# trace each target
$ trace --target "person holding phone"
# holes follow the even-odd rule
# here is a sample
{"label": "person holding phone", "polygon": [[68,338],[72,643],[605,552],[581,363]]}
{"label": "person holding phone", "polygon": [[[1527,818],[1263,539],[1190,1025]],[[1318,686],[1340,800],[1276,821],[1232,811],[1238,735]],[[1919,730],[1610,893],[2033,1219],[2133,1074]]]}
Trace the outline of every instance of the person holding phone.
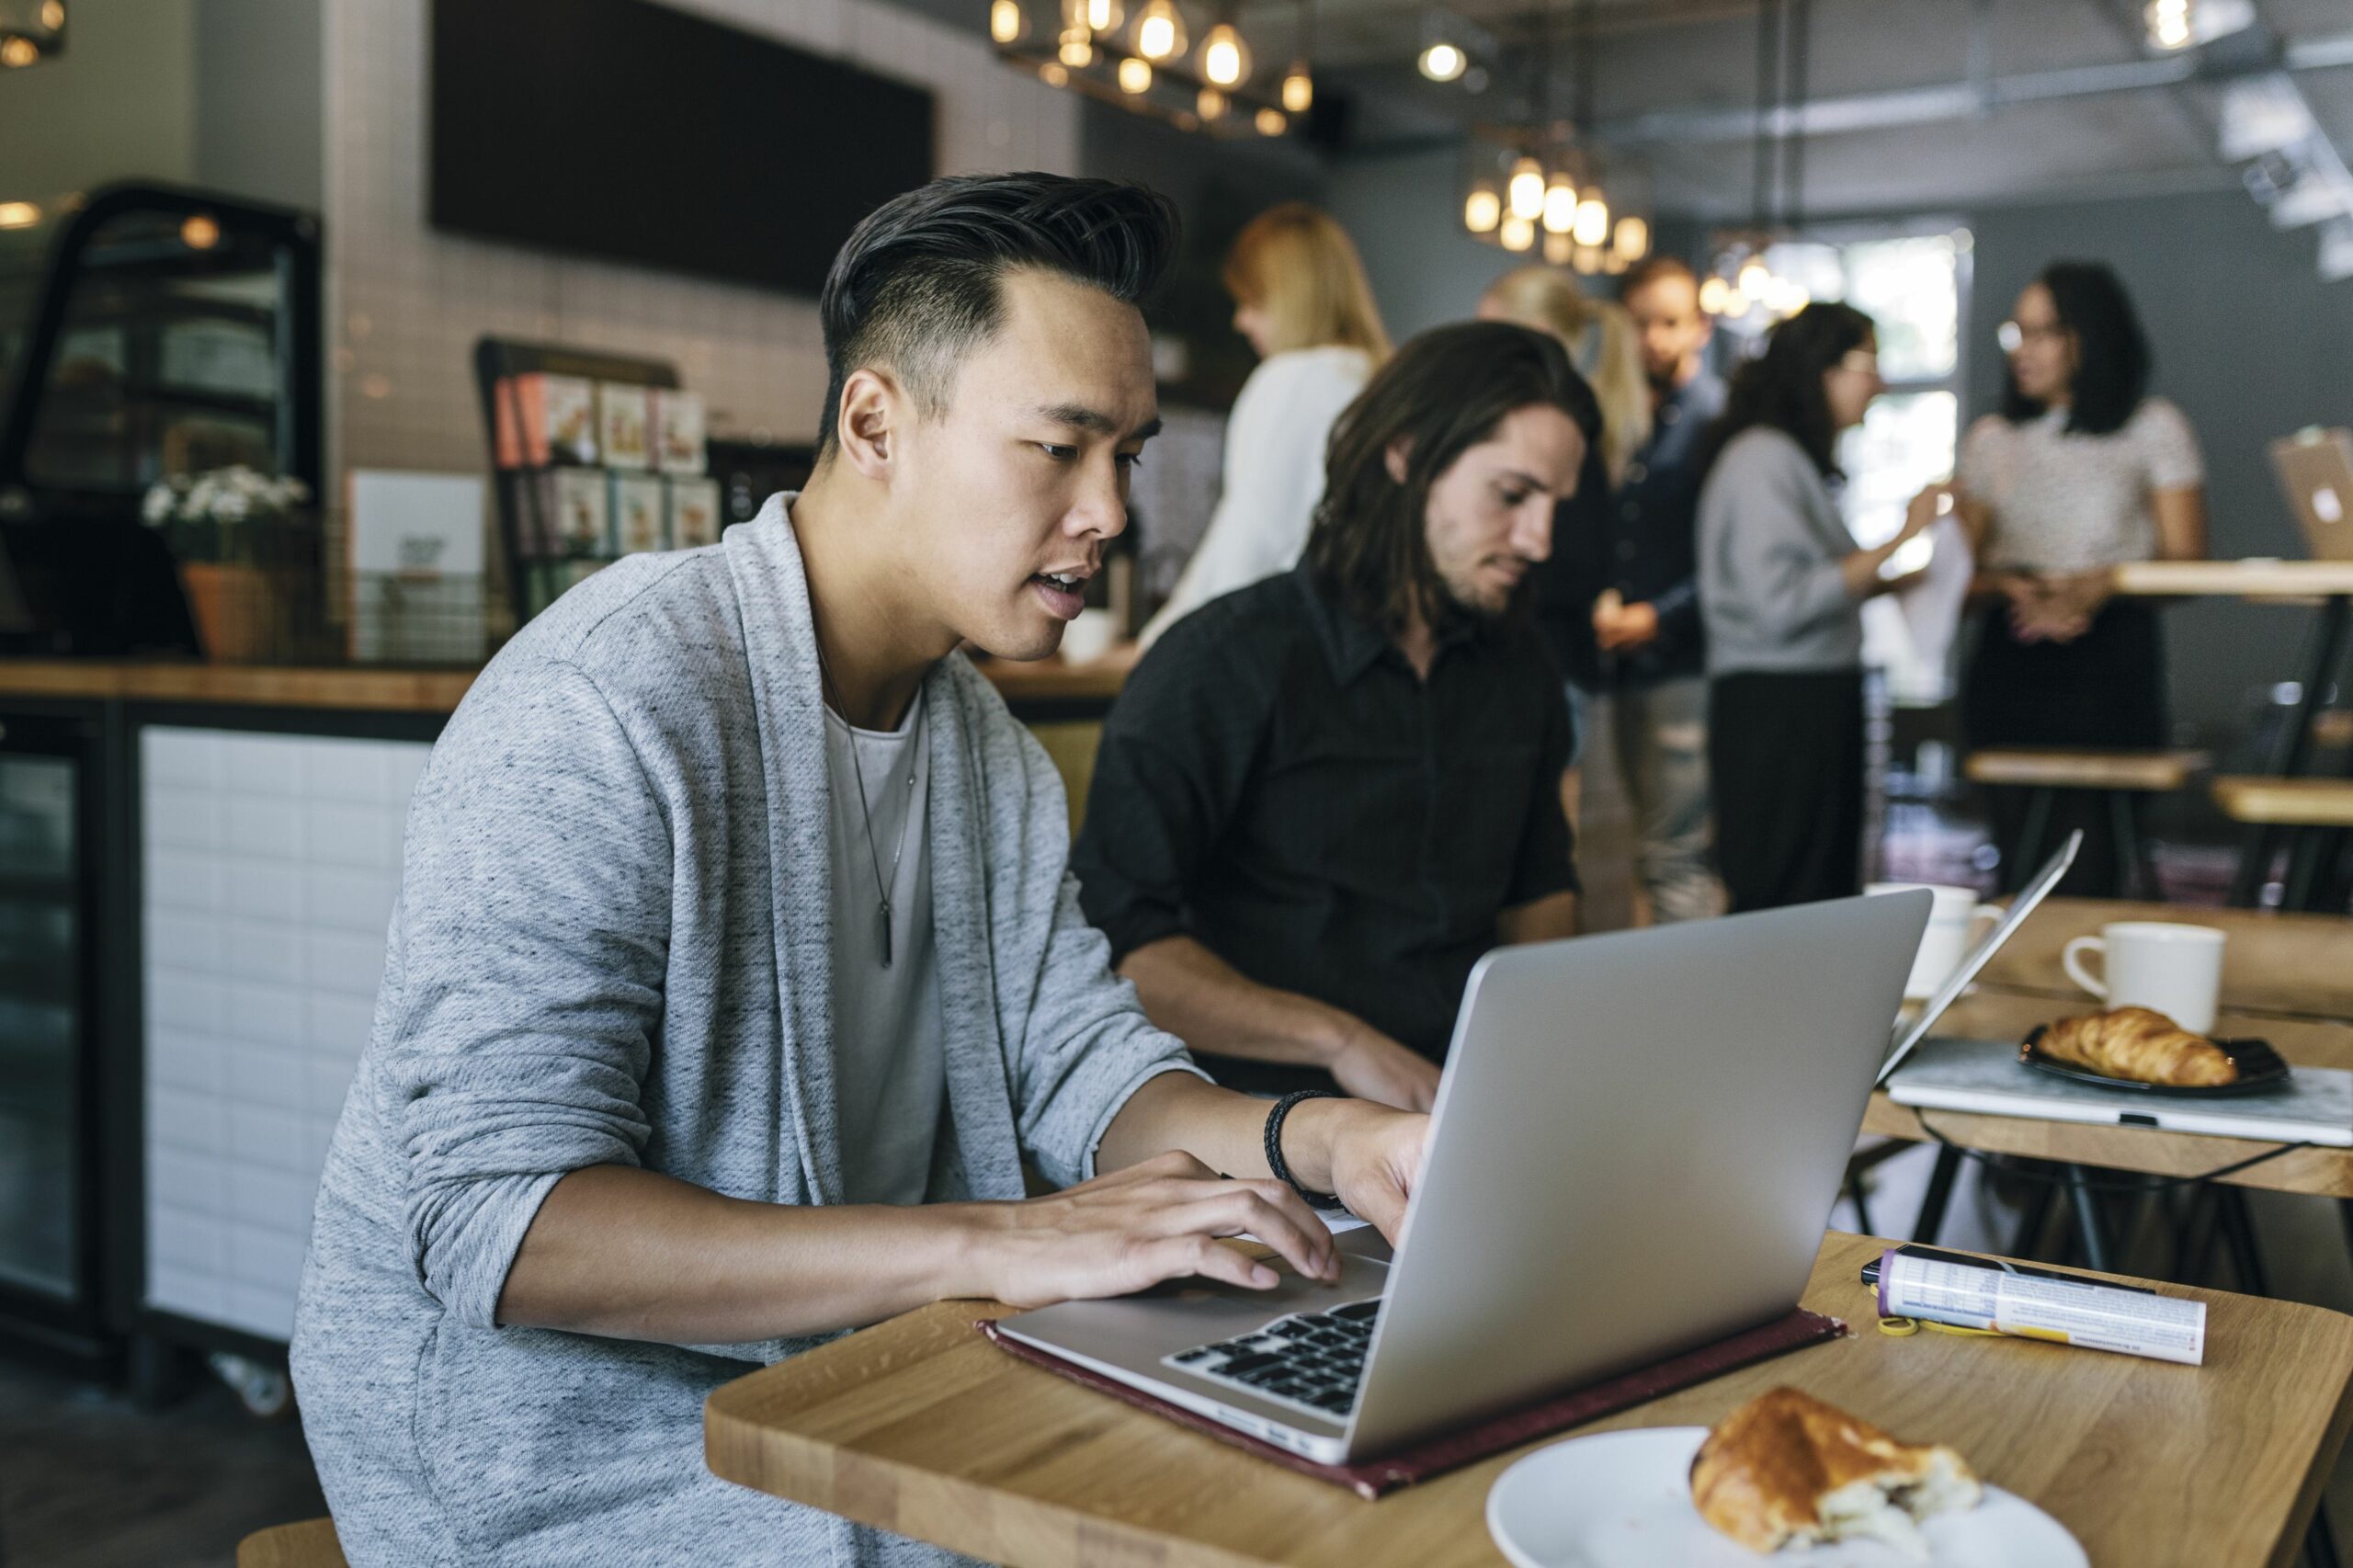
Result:
{"label": "person holding phone", "polygon": [[[2202,462],[2195,433],[2178,407],[2147,391],[2153,358],[2129,296],[2114,271],[2098,262],[2054,262],[2022,291],[1999,334],[2010,372],[2002,409],[1974,423],[1961,444],[1956,479],[1981,565],[1973,590],[1985,607],[1961,691],[1964,737],[1972,749],[2012,744],[2153,749],[2168,744],[2164,649],[2156,610],[2144,601],[2110,598],[2111,569],[2127,561],[2200,559],[2207,549]],[[2098,830],[2096,798],[2063,790],[2051,829],[2092,828],[2061,892],[2069,896],[2116,897],[2124,874],[2111,836]],[[2018,790],[1997,790],[1991,801],[1997,843],[2016,842],[2024,808]],[[2013,886],[2032,868],[2005,867],[2005,883]]]}
{"label": "person holding phone", "polygon": [[1861,889],[1864,742],[1861,603],[1911,585],[1918,574],[1883,575],[1887,563],[1937,518],[1946,489],[1931,485],[1914,497],[1900,532],[1878,547],[1859,547],[1839,514],[1832,486],[1842,479],[1835,453],[1838,434],[1860,423],[1870,403],[1884,391],[1871,318],[1844,303],[1813,302],[1773,329],[1764,353],[1734,372],[1724,414],[1709,434],[1707,472],[1699,500],[1699,597],[1705,619],[1711,686],[1710,757],[1719,868],[1734,914],[1852,894]]}

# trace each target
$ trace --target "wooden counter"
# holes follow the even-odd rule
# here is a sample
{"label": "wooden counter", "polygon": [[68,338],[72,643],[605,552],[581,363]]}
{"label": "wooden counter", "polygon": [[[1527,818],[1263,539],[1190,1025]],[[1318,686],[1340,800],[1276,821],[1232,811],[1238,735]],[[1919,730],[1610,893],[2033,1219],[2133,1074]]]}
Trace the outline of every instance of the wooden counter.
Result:
{"label": "wooden counter", "polygon": [[[146,701],[442,715],[453,710],[478,672],[472,668],[304,667],[107,659],[44,660],[0,659],[0,701],[14,699]],[[1127,665],[1116,660],[1074,666],[1057,657],[1029,664],[984,658],[978,665],[1017,710],[1051,710],[1062,716],[1100,715],[1120,689]]]}
{"label": "wooden counter", "polygon": [[2256,558],[2223,561],[2155,561],[2123,563],[2113,570],[2115,592],[2130,597],[2234,597],[2254,599],[2293,599],[2353,595],[2353,561],[2276,560]]}

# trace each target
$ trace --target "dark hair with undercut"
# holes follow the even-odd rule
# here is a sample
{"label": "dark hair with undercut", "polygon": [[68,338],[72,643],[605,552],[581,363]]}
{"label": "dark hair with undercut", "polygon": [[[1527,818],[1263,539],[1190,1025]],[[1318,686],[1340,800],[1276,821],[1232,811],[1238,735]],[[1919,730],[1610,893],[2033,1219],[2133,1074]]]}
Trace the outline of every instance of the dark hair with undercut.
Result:
{"label": "dark hair with undercut", "polygon": [[[1359,619],[1392,638],[1404,633],[1417,616],[1433,631],[1446,626],[1457,611],[1428,550],[1426,521],[1430,488],[1465,451],[1494,437],[1506,417],[1523,407],[1550,405],[1568,415],[1589,446],[1599,438],[1602,417],[1594,394],[1553,335],[1500,322],[1472,322],[1436,327],[1411,339],[1385,362],[1336,421],[1327,445],[1325,490],[1314,514],[1305,558],[1321,585]],[[1388,452],[1402,445],[1405,472],[1402,483],[1389,471]]]}
{"label": "dark hair with undercut", "polygon": [[1140,305],[1153,294],[1176,249],[1180,221],[1171,200],[1142,185],[1034,173],[946,176],[886,201],[859,224],[835,257],[818,301],[829,380],[817,448],[821,461],[834,449],[846,381],[860,367],[888,365],[926,417],[946,409],[957,367],[965,355],[989,339],[1003,322],[1001,282],[1008,271],[1032,267],[1094,287],[1123,302]]}
{"label": "dark hair with undercut", "polygon": [[[2145,397],[2153,366],[2152,351],[2129,296],[2116,272],[2098,262],[2060,261],[2050,264],[2036,279],[2050,293],[2060,325],[2075,338],[2076,366],[2072,384],[2066,431],[2097,436],[2114,433],[2129,420]],[[2023,395],[2013,375],[2007,377],[2002,414],[2014,424],[2040,416],[2046,405]]]}
{"label": "dark hair with undercut", "polygon": [[1740,363],[1730,380],[1724,412],[1703,437],[1701,472],[1705,472],[1734,437],[1757,425],[1778,429],[1795,439],[1824,479],[1839,476],[1835,455],[1838,431],[1828,404],[1824,377],[1847,356],[1874,339],[1876,327],[1869,315],[1840,301],[1813,301],[1771,329],[1763,354]]}

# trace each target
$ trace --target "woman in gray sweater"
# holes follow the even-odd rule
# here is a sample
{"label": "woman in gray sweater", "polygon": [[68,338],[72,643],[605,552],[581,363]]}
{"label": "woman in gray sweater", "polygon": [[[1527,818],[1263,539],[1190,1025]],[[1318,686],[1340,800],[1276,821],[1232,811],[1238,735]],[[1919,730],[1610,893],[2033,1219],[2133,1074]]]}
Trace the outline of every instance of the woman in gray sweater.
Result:
{"label": "woman in gray sweater", "polygon": [[1720,869],[1734,913],[1802,903],[1859,892],[1863,806],[1862,601],[1911,582],[1883,578],[1881,568],[1938,514],[1939,487],[1914,498],[1902,531],[1881,546],[1859,548],[1841,518],[1830,487],[1839,479],[1835,443],[1882,391],[1872,321],[1847,305],[1818,301],[1779,325],[1763,354],[1734,372],[1725,413],[1715,427],[1699,511],[1699,580],[1711,678],[1710,753]]}

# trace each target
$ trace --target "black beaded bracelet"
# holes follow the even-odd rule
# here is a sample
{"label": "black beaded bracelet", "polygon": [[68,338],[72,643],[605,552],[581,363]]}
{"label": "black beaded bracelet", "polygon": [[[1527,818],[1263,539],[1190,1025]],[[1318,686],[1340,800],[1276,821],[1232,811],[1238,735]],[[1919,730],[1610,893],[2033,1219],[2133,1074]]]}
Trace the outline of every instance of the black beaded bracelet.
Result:
{"label": "black beaded bracelet", "polygon": [[1264,1134],[1264,1153],[1271,1174],[1290,1187],[1309,1207],[1327,1212],[1344,1209],[1344,1202],[1336,1195],[1311,1192],[1301,1184],[1289,1169],[1280,1150],[1280,1131],[1286,1117],[1299,1104],[1309,1099],[1343,1097],[1336,1090],[1308,1089],[1290,1093],[1276,1101],[1266,1120]]}

